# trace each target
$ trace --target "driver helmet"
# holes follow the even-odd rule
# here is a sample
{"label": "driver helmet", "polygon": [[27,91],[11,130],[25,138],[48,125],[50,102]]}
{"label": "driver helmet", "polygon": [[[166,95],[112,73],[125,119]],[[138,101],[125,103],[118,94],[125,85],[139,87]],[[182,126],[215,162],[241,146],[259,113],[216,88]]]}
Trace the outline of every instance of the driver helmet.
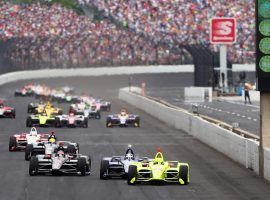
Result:
{"label": "driver helmet", "polygon": [[30,136],[37,136],[38,135],[37,132],[36,128],[34,127],[33,126],[30,132]]}
{"label": "driver helmet", "polygon": [[127,113],[125,109],[122,109],[120,113],[121,116],[125,116]]}
{"label": "driver helmet", "polygon": [[49,141],[49,143],[55,143],[56,141],[56,139],[54,138],[50,138]]}
{"label": "driver helmet", "polygon": [[134,160],[134,155],[131,153],[127,153],[125,157],[126,159],[130,161],[130,160]]}
{"label": "driver helmet", "polygon": [[49,102],[48,101],[46,107],[49,108],[53,107],[51,106],[53,105]]}
{"label": "driver helmet", "polygon": [[74,116],[74,112],[70,112],[70,116]]}

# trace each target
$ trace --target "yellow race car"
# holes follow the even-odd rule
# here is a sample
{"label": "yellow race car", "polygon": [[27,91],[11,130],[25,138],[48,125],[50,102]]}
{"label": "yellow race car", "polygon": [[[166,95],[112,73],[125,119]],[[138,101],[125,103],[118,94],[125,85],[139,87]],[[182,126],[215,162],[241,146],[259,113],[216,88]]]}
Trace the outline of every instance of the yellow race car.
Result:
{"label": "yellow race car", "polygon": [[37,108],[35,108],[35,114],[40,114],[45,112],[48,116],[55,115],[61,115],[63,114],[63,110],[61,108],[57,108],[53,106],[50,102],[45,103],[47,104],[39,104]]}
{"label": "yellow race car", "polygon": [[165,161],[161,152],[159,149],[154,159],[150,159],[141,161],[136,161],[132,162],[129,166],[127,177],[127,182],[129,185],[133,185],[137,183],[144,182],[160,182],[177,183],[181,185],[187,185],[190,181],[190,177],[189,173],[190,169],[188,163],[184,163],[177,161]]}

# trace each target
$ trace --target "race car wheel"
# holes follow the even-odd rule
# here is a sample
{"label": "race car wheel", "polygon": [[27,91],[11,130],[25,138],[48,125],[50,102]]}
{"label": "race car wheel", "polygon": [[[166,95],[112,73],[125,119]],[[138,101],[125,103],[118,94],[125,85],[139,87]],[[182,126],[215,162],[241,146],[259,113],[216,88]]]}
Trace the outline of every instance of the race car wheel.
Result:
{"label": "race car wheel", "polygon": [[83,122],[83,128],[88,128],[88,119],[86,117]]}
{"label": "race car wheel", "polygon": [[67,153],[70,154],[76,154],[77,152],[76,151],[76,147],[74,145],[70,144],[67,146]]}
{"label": "race car wheel", "polygon": [[86,164],[87,166],[86,159],[84,157],[80,157],[79,156],[77,165],[77,169],[81,174],[83,176],[87,175],[86,174]]}
{"label": "race car wheel", "polygon": [[137,171],[137,166],[130,165],[128,171],[127,177],[127,181],[128,185],[134,185],[136,184],[135,179],[136,181]]}
{"label": "race car wheel", "polygon": [[100,179],[104,179],[102,180],[108,179],[107,173],[109,166],[109,161],[107,160],[101,160],[100,171]]}
{"label": "race car wheel", "polygon": [[31,117],[27,117],[26,123],[26,127],[32,127],[32,121]]}
{"label": "race car wheel", "polygon": [[29,175],[32,176],[37,175],[38,167],[38,158],[34,156],[32,156],[30,160],[29,167]]}
{"label": "race car wheel", "polygon": [[134,122],[134,127],[140,127],[140,118],[138,117],[137,116]]}
{"label": "race car wheel", "polygon": [[188,166],[184,165],[182,166],[180,166],[179,171],[179,179],[182,179],[184,181],[184,185],[187,185],[188,183],[188,172],[189,174]]}
{"label": "race car wheel", "polygon": [[112,127],[111,119],[109,118],[107,118],[106,123],[106,127]]}
{"label": "race car wheel", "polygon": [[92,157],[88,156],[88,163],[86,165],[86,172],[89,173],[91,172],[91,158]]}
{"label": "race car wheel", "polygon": [[96,119],[101,119],[101,115],[99,111],[95,116]]}
{"label": "race car wheel", "polygon": [[33,145],[32,144],[28,144],[26,147],[25,152],[25,160],[28,161],[31,159],[32,152],[33,148]]}
{"label": "race car wheel", "polygon": [[33,107],[29,105],[28,104],[27,113],[32,113],[33,111]]}
{"label": "race car wheel", "polygon": [[12,136],[11,135],[9,142],[9,151],[15,151],[17,147],[17,142],[16,137]]}
{"label": "race car wheel", "polygon": [[61,126],[61,122],[59,118],[55,118],[55,128],[60,128]]}
{"label": "race car wheel", "polygon": [[13,111],[12,109],[11,118],[15,118],[16,117],[16,113],[15,108]]}

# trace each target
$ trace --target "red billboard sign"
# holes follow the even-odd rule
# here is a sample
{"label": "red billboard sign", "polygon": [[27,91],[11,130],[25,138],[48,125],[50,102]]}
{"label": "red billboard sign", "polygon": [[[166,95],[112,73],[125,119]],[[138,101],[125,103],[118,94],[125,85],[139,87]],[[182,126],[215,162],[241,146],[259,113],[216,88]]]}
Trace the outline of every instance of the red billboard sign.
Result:
{"label": "red billboard sign", "polygon": [[210,42],[213,44],[231,44],[235,43],[236,39],[236,22],[235,18],[212,18],[211,22],[210,35]]}

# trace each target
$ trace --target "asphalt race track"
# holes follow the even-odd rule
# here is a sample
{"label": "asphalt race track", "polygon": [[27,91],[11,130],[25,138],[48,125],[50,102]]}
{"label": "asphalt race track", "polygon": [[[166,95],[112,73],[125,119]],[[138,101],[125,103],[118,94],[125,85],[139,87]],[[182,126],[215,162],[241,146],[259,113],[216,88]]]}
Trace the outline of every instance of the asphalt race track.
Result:
{"label": "asphalt race track", "polygon": [[[206,102],[194,103],[198,105],[198,111],[200,114],[208,116],[218,120],[223,121],[231,125],[231,124],[235,122],[239,123],[239,127],[244,130],[248,131],[258,136],[260,132],[260,107],[258,103],[254,101],[252,105],[248,104],[244,104],[244,100],[234,102],[220,99],[213,99],[213,102]],[[187,110],[191,111],[192,105],[193,103],[190,102],[188,103],[184,101],[184,90],[183,86],[179,85],[164,87],[155,87],[147,88],[147,95],[164,100],[169,103]]]}
{"label": "asphalt race track", "polygon": [[[80,143],[80,152],[92,156],[92,174],[86,177],[72,176],[41,176],[29,177],[28,172],[28,162],[24,160],[24,152],[8,152],[9,135],[30,130],[25,127],[26,111],[26,104],[34,100],[32,98],[14,97],[12,92],[27,82],[12,83],[0,87],[0,97],[5,99],[7,104],[15,107],[17,114],[16,119],[0,119],[0,200],[51,200],[106,199],[136,199],[140,200],[149,199],[184,199],[223,200],[270,199],[270,184],[257,176],[253,173],[183,132],[166,125],[142,111],[126,104],[117,99],[118,87],[128,86],[128,76],[113,76],[111,77],[51,79],[37,81],[54,87],[68,85],[96,96],[100,96],[112,102],[112,112],[118,112],[122,107],[126,107],[130,113],[140,114],[141,118],[141,128],[105,128],[105,114],[100,121],[94,120],[89,121],[89,129],[78,128],[70,129],[66,128],[56,129],[56,134],[63,140],[68,140]],[[172,185],[153,185],[145,184],[133,186],[128,186],[125,180],[99,180],[99,173],[100,159],[105,156],[122,155],[128,144],[132,144],[136,154],[143,156],[154,157],[157,147],[160,147],[166,159],[177,160],[190,163],[191,169],[191,182],[188,186]],[[168,86],[175,84],[184,85],[184,77],[179,79],[179,75],[140,75],[134,76],[134,84],[146,80],[149,86],[157,85]],[[44,132],[51,132],[52,128],[37,129]]]}

